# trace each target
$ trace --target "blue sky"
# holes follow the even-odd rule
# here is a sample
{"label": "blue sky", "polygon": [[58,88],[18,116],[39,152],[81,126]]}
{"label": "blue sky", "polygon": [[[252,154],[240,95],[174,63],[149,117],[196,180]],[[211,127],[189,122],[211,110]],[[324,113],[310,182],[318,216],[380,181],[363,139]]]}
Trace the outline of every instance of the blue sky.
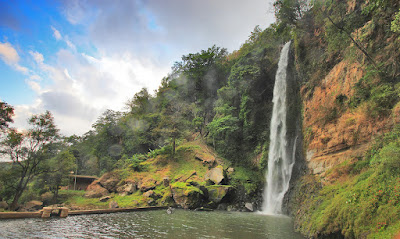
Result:
{"label": "blue sky", "polygon": [[42,0],[8,1],[0,0],[0,100],[5,101],[15,107],[14,127],[23,129],[27,126],[26,121],[31,115],[49,110],[53,113],[57,125],[65,135],[86,133],[99,115],[107,109],[123,110],[125,103],[143,87],[147,87],[151,92],[157,88],[163,76],[167,75],[174,62],[180,60],[181,55],[197,52],[215,44],[231,51],[239,48],[257,24],[264,28],[274,21],[271,5],[271,1],[259,0],[246,1],[238,0],[216,0],[191,1],[171,0],[167,1],[155,0],[70,0],[58,1]]}

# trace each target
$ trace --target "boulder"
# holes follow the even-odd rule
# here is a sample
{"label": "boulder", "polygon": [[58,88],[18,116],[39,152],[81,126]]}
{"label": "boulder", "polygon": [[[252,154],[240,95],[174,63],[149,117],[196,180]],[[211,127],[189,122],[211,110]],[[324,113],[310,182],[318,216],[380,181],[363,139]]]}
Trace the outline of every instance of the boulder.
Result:
{"label": "boulder", "polygon": [[245,204],[245,209],[250,212],[253,212],[254,211],[254,207],[252,203],[248,202],[246,203]]}
{"label": "boulder", "polygon": [[111,199],[111,197],[109,196],[104,196],[100,198],[99,201],[101,202],[105,202]]}
{"label": "boulder", "polygon": [[170,183],[170,181],[169,177],[164,177],[162,180],[162,184],[166,187],[168,187]]}
{"label": "boulder", "polygon": [[109,206],[110,209],[119,208],[119,206],[117,202],[115,201],[110,201]]}
{"label": "boulder", "polygon": [[35,211],[39,210],[43,208],[43,202],[35,200],[34,200],[27,202],[24,207],[26,209],[24,210],[31,211]]}
{"label": "boulder", "polygon": [[0,208],[3,209],[7,209],[8,207],[8,205],[6,201],[0,201]]}
{"label": "boulder", "polygon": [[160,201],[160,205],[165,206],[174,206],[176,205],[174,200],[173,197],[172,192],[169,190],[167,191],[163,194],[161,199]]}
{"label": "boulder", "polygon": [[149,198],[147,201],[147,204],[150,206],[156,206],[156,202],[153,198]]}
{"label": "boulder", "polygon": [[95,181],[93,183],[89,185],[85,194],[84,193],[84,197],[89,198],[99,198],[105,196],[109,194],[109,191],[103,187]]}
{"label": "boulder", "polygon": [[220,203],[231,190],[232,188],[231,186],[223,185],[212,185],[206,187],[208,192],[208,200],[214,203]]}
{"label": "boulder", "polygon": [[172,184],[171,187],[173,198],[176,204],[180,206],[185,209],[193,209],[197,208],[201,204],[203,197],[203,193],[199,188],[192,186],[186,184],[182,182],[179,182]]}
{"label": "boulder", "polygon": [[219,166],[215,167],[206,172],[205,177],[205,179],[208,183],[213,184],[217,184],[215,185],[221,184],[224,179],[224,175],[223,168],[220,164]]}
{"label": "boulder", "polygon": [[99,180],[100,185],[106,189],[110,192],[117,192],[117,185],[120,181],[120,175],[114,172],[109,172],[111,173],[105,173]]}
{"label": "boulder", "polygon": [[150,190],[146,192],[142,195],[145,197],[149,197],[148,198],[154,197],[154,191],[152,190]]}
{"label": "boulder", "polygon": [[150,178],[146,178],[144,179],[140,182],[139,187],[140,191],[145,192],[149,191],[150,190],[155,189],[156,185],[156,181],[154,179]]}
{"label": "boulder", "polygon": [[125,184],[121,186],[116,189],[117,193],[124,196],[129,195],[137,191],[137,186],[135,182],[126,182]]}

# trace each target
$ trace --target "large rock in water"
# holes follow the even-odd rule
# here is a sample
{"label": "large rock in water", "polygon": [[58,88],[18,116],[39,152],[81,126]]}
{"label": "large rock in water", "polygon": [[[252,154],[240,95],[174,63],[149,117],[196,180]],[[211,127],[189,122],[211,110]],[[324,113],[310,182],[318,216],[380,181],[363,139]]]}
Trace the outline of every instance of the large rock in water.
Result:
{"label": "large rock in water", "polygon": [[89,198],[99,198],[105,196],[109,194],[109,191],[103,187],[99,184],[98,180],[95,181],[87,187],[86,193],[85,193],[84,197]]}
{"label": "large rock in water", "polygon": [[206,172],[205,176],[205,180],[212,183],[217,185],[221,183],[224,179],[224,176],[223,167],[220,165],[214,168],[213,168]]}
{"label": "large rock in water", "polygon": [[231,186],[223,185],[212,185],[206,187],[208,192],[208,200],[214,203],[220,203],[231,190],[232,188]]}
{"label": "large rock in water", "polygon": [[196,208],[201,205],[201,204],[203,197],[203,193],[199,188],[192,186],[188,185],[182,182],[178,182],[173,184],[172,183],[171,187],[173,198],[176,204],[180,206],[185,209],[192,209]]}

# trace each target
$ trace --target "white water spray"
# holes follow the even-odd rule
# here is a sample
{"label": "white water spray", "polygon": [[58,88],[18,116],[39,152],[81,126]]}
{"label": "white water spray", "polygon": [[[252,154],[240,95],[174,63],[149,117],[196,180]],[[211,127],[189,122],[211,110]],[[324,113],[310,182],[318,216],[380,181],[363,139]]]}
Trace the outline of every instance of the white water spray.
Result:
{"label": "white water spray", "polygon": [[270,214],[282,214],[282,204],[284,196],[288,189],[293,167],[295,160],[295,150],[297,137],[293,146],[290,150],[287,135],[287,69],[289,58],[290,41],[282,49],[278,66],[273,94],[273,109],[270,130],[270,142],[268,160],[268,171],[266,177],[266,186],[264,192],[263,213]]}

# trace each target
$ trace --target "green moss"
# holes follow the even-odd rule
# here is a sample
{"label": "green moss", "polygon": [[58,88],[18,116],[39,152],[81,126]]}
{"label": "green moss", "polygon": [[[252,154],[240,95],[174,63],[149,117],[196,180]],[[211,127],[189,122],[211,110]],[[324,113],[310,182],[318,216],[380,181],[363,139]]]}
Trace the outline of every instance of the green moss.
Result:
{"label": "green moss", "polygon": [[[340,168],[346,167],[354,174],[344,182],[336,182],[331,185],[324,186],[319,192],[303,195],[302,200],[304,204],[299,207],[305,212],[299,214],[296,219],[300,222],[300,231],[311,236],[340,233],[347,238],[358,238],[368,236],[372,238],[391,238],[394,233],[399,229],[400,213],[400,142],[399,129],[395,129],[383,137],[377,140],[365,157],[356,163],[352,164],[345,162]],[[308,215],[306,219],[298,218],[304,215]],[[362,170],[360,170],[360,164],[362,164]]]}
{"label": "green moss", "polygon": [[209,199],[214,202],[217,203],[221,201],[225,196],[228,192],[231,187],[232,189],[232,186],[226,185],[209,185],[211,186],[206,186],[208,193]]}
{"label": "green moss", "polygon": [[89,208],[93,209],[94,208],[99,209],[108,208],[108,202],[101,202],[100,203],[99,198],[85,198],[81,196],[74,196],[65,201],[65,204],[68,205],[75,207]]}
{"label": "green moss", "polygon": [[258,171],[253,170],[249,168],[242,167],[238,166],[240,167],[235,167],[235,171],[233,172],[231,180],[231,184],[236,187],[240,185],[244,186],[245,190],[249,194],[255,193],[263,182],[264,180],[263,175]]}
{"label": "green moss", "polygon": [[183,195],[187,196],[193,193],[193,192],[197,192],[202,195],[203,195],[203,192],[198,188],[190,185],[184,182],[176,182],[172,184],[171,183],[171,188],[175,190],[181,191],[183,194]]}
{"label": "green moss", "polygon": [[116,201],[118,203],[119,207],[124,208],[137,207],[144,206],[145,204],[145,200],[143,196],[140,192],[141,191],[138,191],[133,194],[125,196],[115,195],[113,196],[112,200]]}

